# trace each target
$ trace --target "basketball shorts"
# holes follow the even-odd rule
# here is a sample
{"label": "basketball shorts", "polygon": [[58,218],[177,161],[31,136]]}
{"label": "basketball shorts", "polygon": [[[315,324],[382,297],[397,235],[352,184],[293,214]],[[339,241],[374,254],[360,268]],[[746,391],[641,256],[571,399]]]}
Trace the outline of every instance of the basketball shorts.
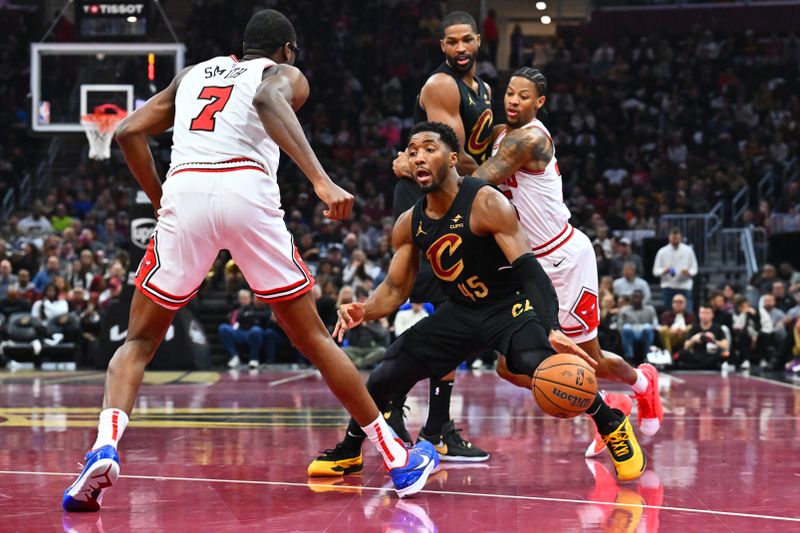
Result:
{"label": "basketball shorts", "polygon": [[158,220],[145,254],[136,272],[135,281],[137,288],[153,301],[168,309],[179,309],[195,296],[210,267],[221,249],[228,249],[256,297],[268,303],[296,298],[312,289],[314,280],[300,256],[284,223],[277,183],[266,176],[264,171],[253,165],[223,169],[191,164],[175,168],[163,185],[162,205],[158,212]]}
{"label": "basketball shorts", "polygon": [[599,285],[596,260],[593,247],[588,237],[578,229],[568,226],[567,237],[562,244],[542,254],[537,254],[537,258],[553,284],[559,300],[559,320],[562,331],[576,343],[582,343],[596,338],[598,326],[600,322],[598,296]]}
{"label": "basketball shorts", "polygon": [[[508,368],[515,373],[531,375],[542,357],[532,357],[534,353],[550,355],[554,353],[541,323],[523,294],[515,294],[480,307],[467,306],[449,301],[443,304],[431,315],[423,319],[410,328],[393,343],[387,351],[386,358],[402,356],[415,358],[419,364],[427,368],[432,377],[441,378],[453,370],[471,354],[477,351],[493,349],[507,355]],[[514,337],[514,350],[509,350]]]}

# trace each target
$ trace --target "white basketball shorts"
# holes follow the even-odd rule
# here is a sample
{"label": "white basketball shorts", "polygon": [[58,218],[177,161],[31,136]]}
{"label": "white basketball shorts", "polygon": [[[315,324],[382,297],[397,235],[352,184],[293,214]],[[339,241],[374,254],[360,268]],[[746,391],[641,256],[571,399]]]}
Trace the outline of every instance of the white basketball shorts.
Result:
{"label": "white basketball shorts", "polygon": [[158,220],[146,252],[137,270],[135,279],[137,288],[154,302],[169,309],[179,309],[195,296],[210,267],[221,249],[228,249],[257,298],[269,303],[295,298],[309,291],[315,282],[302,260],[284,223],[277,183],[266,176],[266,171],[255,162],[238,160],[229,164],[188,164],[173,168],[163,186],[162,205],[158,212]]}
{"label": "white basketball shorts", "polygon": [[534,253],[554,285],[559,301],[559,320],[562,331],[576,343],[582,343],[596,338],[599,321],[598,289],[599,285],[596,260],[593,247],[588,237],[579,230],[567,224],[561,234],[542,246],[534,248]]}

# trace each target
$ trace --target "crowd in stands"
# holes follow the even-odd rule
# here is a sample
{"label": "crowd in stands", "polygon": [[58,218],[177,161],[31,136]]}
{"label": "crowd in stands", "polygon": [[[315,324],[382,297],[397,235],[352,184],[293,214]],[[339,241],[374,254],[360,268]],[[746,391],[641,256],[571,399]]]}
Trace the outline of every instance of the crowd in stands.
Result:
{"label": "crowd in stands", "polygon": [[[693,27],[681,36],[621,36],[613,41],[591,41],[576,34],[536,40],[529,49],[518,32],[512,35],[511,66],[534,65],[547,75],[550,87],[543,120],[552,131],[572,221],[594,240],[601,283],[601,340],[633,360],[645,358],[652,343],[669,352],[671,360],[688,361],[685,355],[705,348],[739,367],[774,349],[773,365],[799,354],[797,298],[800,280],[787,264],[771,275],[767,266],[749,286],[727,285],[708,302],[692,284],[698,264],[643,263],[638,236],[660,231],[659,217],[666,213],[703,213],[721,200],[729,201],[742,186],[754,187],[771,170],[777,177],[772,192],[730,224],[752,224],[771,230],[775,213],[783,213],[782,228],[790,230],[800,206],[800,183],[797,178],[800,118],[800,39],[795,35],[717,34]],[[343,223],[326,220],[310,185],[295,166],[284,159],[278,172],[286,221],[303,258],[316,275],[319,307],[327,326],[334,327],[336,304],[364,297],[384,278],[391,255],[391,200],[394,183],[391,162],[413,120],[415,96],[429,73],[440,63],[438,5],[425,2],[272,2],[295,22],[302,51],[298,64],[311,82],[311,96],[299,115],[305,131],[330,176],[358,197],[353,219]],[[117,151],[109,162],[100,163],[85,159],[71,174],[55,177],[40,199],[4,220],[0,238],[0,313],[42,301],[63,301],[87,328],[83,334],[90,341],[100,313],[120,291],[132,267],[128,255],[129,207],[135,185]],[[0,114],[13,126],[0,132],[0,189],[14,187],[25,173],[32,173],[43,142],[30,142],[25,132],[28,42],[39,38],[47,22],[40,14],[10,13],[0,47],[5,76]],[[232,260],[223,253],[211,269],[208,285],[225,289],[235,313],[222,328],[229,362],[272,361],[283,340],[266,332],[279,330],[266,309],[245,300],[246,282]],[[198,2],[181,28],[190,63],[239,51],[242,30],[253,9],[250,4],[215,1]],[[369,366],[407,322],[428,312],[416,307],[398,314],[401,323],[380,321],[349,333],[348,352],[360,366]],[[495,69],[496,35],[490,37],[479,58],[478,71],[494,89],[496,122],[503,122],[501,95],[508,73]],[[168,166],[170,141],[167,135],[153,143],[157,166],[163,174]],[[725,344],[706,320],[711,309],[714,324],[726,325]],[[34,311],[45,317],[64,308],[43,303]],[[675,254],[687,257],[691,242],[675,247]],[[653,293],[645,278],[660,279]],[[260,334],[245,338],[244,332],[256,329]]]}

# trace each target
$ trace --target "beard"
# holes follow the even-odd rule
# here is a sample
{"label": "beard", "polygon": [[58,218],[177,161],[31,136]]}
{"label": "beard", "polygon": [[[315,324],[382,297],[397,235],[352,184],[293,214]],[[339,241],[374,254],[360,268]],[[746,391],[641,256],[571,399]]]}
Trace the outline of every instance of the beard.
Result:
{"label": "beard", "polygon": [[[455,71],[463,73],[467,72],[475,65],[476,59],[477,54],[466,54],[462,56],[447,56],[447,62]],[[467,63],[462,66],[457,63],[457,58],[460,57],[465,57],[465,56],[469,58]]]}

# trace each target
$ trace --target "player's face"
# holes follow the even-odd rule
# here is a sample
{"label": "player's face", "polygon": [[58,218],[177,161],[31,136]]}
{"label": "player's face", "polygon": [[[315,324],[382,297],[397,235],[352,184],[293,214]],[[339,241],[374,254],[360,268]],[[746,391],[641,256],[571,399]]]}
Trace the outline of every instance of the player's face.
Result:
{"label": "player's face", "polygon": [[508,124],[513,127],[520,126],[529,123],[535,116],[538,110],[544,105],[546,97],[537,95],[539,94],[534,83],[523,77],[518,76],[512,77],[506,90],[504,97],[504,104]]}
{"label": "player's face", "polygon": [[442,50],[446,57],[447,63],[455,70],[459,72],[466,73],[472,68],[476,61],[477,55],[480,45],[480,35],[476,34],[468,24],[456,24],[445,29],[444,33],[444,37],[440,42]]}
{"label": "player's face", "polygon": [[411,169],[423,193],[427,194],[440,189],[450,170],[454,167],[457,160],[458,154],[450,150],[448,146],[442,142],[438,133],[430,132],[419,132],[411,137],[407,151]]}

